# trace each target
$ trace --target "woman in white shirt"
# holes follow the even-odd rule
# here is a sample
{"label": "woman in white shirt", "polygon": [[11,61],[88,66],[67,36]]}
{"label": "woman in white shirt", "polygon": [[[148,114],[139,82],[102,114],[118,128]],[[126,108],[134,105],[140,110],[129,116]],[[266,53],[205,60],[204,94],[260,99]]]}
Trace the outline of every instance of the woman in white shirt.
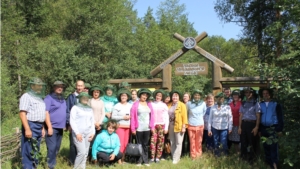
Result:
{"label": "woman in white shirt", "polygon": [[223,152],[226,156],[228,153],[228,149],[227,142],[228,134],[230,134],[232,130],[233,121],[232,116],[232,114],[230,106],[222,104],[224,103],[224,93],[221,92],[216,95],[217,104],[211,107],[208,123],[208,134],[209,136],[213,136],[214,140],[214,146],[215,152],[214,150],[215,155],[220,156],[221,154],[219,153]]}
{"label": "woman in white shirt", "polygon": [[129,90],[125,88],[123,88],[119,90],[117,94],[117,98],[119,102],[113,107],[112,112],[112,119],[118,121],[119,126],[118,127],[116,131],[116,132],[119,137],[121,146],[120,147],[120,152],[122,152],[123,156],[122,161],[118,161],[120,165],[124,159],[125,150],[129,140],[130,128],[130,110],[132,106],[133,105],[127,102],[131,99],[131,94]]}
{"label": "woman in white shirt", "polygon": [[77,96],[79,100],[79,103],[78,103],[72,107],[70,114],[70,124],[72,128],[72,135],[74,143],[76,147],[77,153],[74,165],[74,168],[80,168],[84,169],[86,166],[86,160],[88,155],[90,143],[91,142],[93,138],[95,133],[94,122],[93,110],[89,105],[88,107],[88,102],[90,97],[88,93],[84,92],[82,92]]}

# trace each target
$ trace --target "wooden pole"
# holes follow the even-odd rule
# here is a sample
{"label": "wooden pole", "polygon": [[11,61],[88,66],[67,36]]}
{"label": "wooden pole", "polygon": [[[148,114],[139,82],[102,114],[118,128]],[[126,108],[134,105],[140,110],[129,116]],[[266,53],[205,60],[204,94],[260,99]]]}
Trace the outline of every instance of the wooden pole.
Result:
{"label": "wooden pole", "polygon": [[220,81],[222,77],[222,74],[221,67],[218,65],[214,63],[213,64],[213,93],[214,95],[217,94],[217,93],[222,91],[222,83],[221,85]]}
{"label": "wooden pole", "polygon": [[167,64],[163,70],[163,77],[162,88],[166,88],[169,91],[173,90],[172,89],[172,68],[171,64],[168,64],[168,66]]}

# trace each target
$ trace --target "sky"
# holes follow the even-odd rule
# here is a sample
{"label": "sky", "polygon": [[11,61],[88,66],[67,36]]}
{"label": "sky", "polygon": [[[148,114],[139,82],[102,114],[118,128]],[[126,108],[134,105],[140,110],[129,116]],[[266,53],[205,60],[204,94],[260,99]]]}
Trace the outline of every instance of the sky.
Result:
{"label": "sky", "polygon": [[[187,13],[189,22],[193,24],[194,28],[199,34],[205,31],[209,36],[217,35],[223,37],[227,40],[232,39],[238,39],[238,35],[241,34],[241,27],[240,27],[234,23],[222,23],[214,10],[214,4],[215,0],[180,0],[180,4],[184,3],[186,8],[185,13]],[[149,6],[153,9],[153,15],[156,16],[156,11],[161,2],[165,0],[137,0],[133,8],[136,9],[140,18],[144,17],[146,13]]]}

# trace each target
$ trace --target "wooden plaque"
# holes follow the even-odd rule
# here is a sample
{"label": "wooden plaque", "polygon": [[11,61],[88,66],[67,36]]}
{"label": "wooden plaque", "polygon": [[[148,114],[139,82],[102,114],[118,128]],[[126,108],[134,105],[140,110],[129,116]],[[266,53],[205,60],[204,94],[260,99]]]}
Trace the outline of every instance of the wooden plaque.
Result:
{"label": "wooden plaque", "polygon": [[175,75],[207,75],[208,73],[208,63],[206,62],[199,62],[195,63],[181,63],[175,64]]}

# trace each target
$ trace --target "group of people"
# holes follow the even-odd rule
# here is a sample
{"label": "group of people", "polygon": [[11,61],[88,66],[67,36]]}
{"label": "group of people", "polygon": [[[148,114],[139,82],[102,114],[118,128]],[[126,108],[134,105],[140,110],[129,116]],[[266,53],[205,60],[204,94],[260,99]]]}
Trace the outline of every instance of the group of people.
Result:
{"label": "group of people", "polygon": [[[273,94],[272,89],[262,89],[259,93],[263,101],[259,102],[256,91],[249,87],[239,90],[231,91],[229,87],[216,95],[210,94],[205,95],[201,90],[195,89],[190,96],[187,92],[182,96],[178,90],[166,91],[159,88],[153,92],[146,88],[142,88],[138,90],[130,90],[130,84],[125,82],[121,83],[116,93],[114,85],[108,85],[103,88],[98,84],[87,88],[82,80],[76,81],[76,91],[68,96],[65,101],[63,94],[66,85],[61,81],[54,81],[51,93],[45,96],[45,85],[39,77],[29,80],[27,92],[20,99],[20,118],[22,122],[22,138],[21,143],[22,165],[24,169],[35,168],[38,164],[38,155],[41,138],[45,137],[47,148],[47,163],[49,168],[53,169],[56,164],[56,157],[60,148],[64,130],[69,130],[70,152],[70,163],[76,168],[85,168],[88,157],[93,161],[106,165],[117,163],[121,164],[125,163],[126,148],[131,137],[135,138],[137,143],[142,145],[142,154],[137,161],[137,166],[150,166],[150,163],[158,163],[166,157],[164,146],[166,142],[170,141],[172,163],[177,164],[185,151],[189,152],[190,157],[193,161],[202,157],[202,142],[205,146],[207,151],[211,151],[215,156],[228,155],[230,147],[234,146],[234,152],[239,153],[242,159],[253,162],[258,154],[260,142],[259,137],[273,138],[272,142],[263,142],[266,162],[273,168],[278,168],[278,144],[275,138],[283,131],[283,116],[280,104],[272,100]],[[185,140],[188,140],[189,147],[185,149]]]}

